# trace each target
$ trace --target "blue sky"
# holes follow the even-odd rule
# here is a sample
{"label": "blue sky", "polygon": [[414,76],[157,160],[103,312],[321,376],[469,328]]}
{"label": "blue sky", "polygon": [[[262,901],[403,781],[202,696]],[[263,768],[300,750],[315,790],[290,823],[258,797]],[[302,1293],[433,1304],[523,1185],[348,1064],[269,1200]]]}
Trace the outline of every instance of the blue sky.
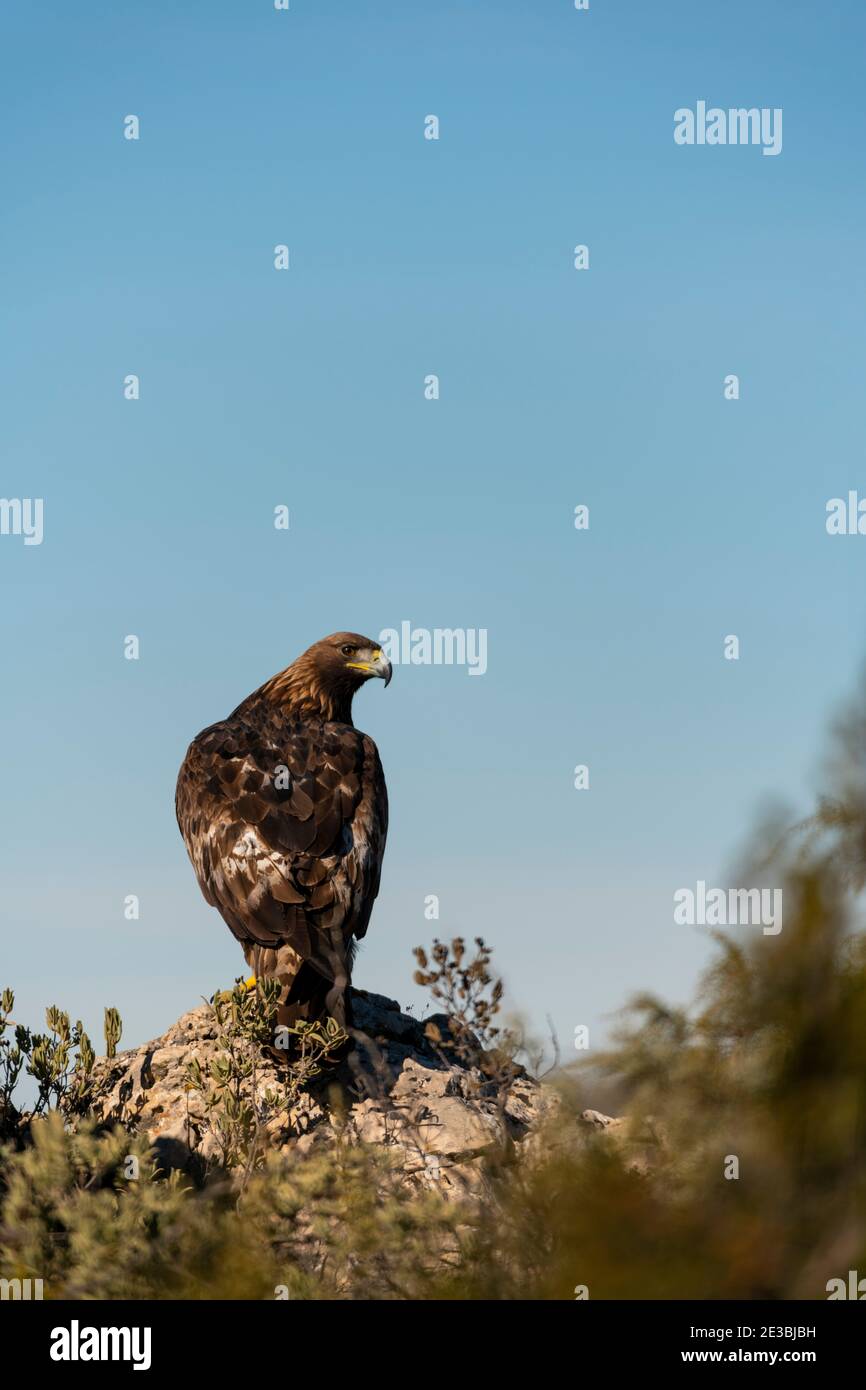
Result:
{"label": "blue sky", "polygon": [[[864,653],[863,537],[827,537],[825,502],[866,484],[863,457],[864,6],[767,3],[543,3],[293,3],[281,14],[266,0],[160,3],[21,6],[3,21],[3,119],[1,495],[45,498],[44,544],[0,536],[3,749],[1,981],[16,987],[23,1017],[58,1001],[99,1034],[104,1003],[121,1008],[127,1043],[151,1037],[243,967],[234,939],[200,896],[173,818],[174,777],[189,740],[324,633],[413,625],[488,629],[488,673],[411,666],[356,699],[356,722],[377,739],[388,778],[393,820],[381,893],[355,982],[419,1005],[410,948],[433,935],[485,935],[516,1003],[539,1028],[550,1015],[566,1052],[578,1023],[600,1042],[607,1017],[639,988],[685,1000],[709,951],[702,932],[673,924],[672,892],[701,878],[718,881],[767,796],[809,805],[828,717],[851,688]],[[672,113],[698,102],[784,109],[784,151],[675,146]],[[741,637],[740,662],[721,656],[726,633]],[[273,270],[275,244],[290,246],[291,271]],[[572,269],[574,244],[590,246],[590,270]],[[590,765],[590,791],[572,788],[575,764]],[[273,507],[291,507],[290,531],[273,530]],[[575,504],[590,505],[590,531],[572,527]],[[123,399],[126,374],[141,376],[141,400]],[[140,141],[122,138],[127,113],[141,117]],[[742,398],[724,401],[722,381],[738,373]],[[127,633],[141,638],[140,661],[122,658]],[[440,897],[439,923],[424,921],[425,895]],[[440,375],[441,399],[424,400],[426,374]],[[123,899],[138,894],[141,920],[124,920]],[[422,138],[429,113],[442,123],[438,142]]]}

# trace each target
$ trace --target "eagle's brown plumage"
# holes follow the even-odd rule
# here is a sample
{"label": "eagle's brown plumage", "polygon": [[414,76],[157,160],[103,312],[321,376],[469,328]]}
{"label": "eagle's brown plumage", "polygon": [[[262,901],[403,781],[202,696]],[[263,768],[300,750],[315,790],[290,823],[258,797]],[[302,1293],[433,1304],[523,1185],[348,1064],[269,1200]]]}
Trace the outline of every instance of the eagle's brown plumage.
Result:
{"label": "eagle's brown plumage", "polygon": [[203,730],[191,743],[179,773],[176,796],[177,819],[202,892],[242,944],[247,961],[257,977],[277,977],[282,983],[279,1024],[330,1014],[348,1024],[348,992],[355,941],[365,935],[379,884],[388,820],[386,784],[375,743],[352,724],[351,703],[355,691],[372,675],[390,679],[391,669],[375,641],[343,631],[323,639],[243,701],[228,718]]}

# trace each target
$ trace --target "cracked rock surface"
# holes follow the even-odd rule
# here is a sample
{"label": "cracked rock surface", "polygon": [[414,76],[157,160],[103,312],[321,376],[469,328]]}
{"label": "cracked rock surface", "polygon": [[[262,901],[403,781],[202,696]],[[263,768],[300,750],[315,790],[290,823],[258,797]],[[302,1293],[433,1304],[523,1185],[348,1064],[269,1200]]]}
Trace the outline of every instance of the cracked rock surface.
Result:
{"label": "cracked rock surface", "polygon": [[[553,1099],[547,1089],[522,1072],[500,1096],[477,1065],[433,1046],[425,1033],[425,1023],[433,1022],[447,1039],[448,1021],[442,1014],[422,1022],[403,1012],[395,1001],[366,991],[353,991],[354,1048],[340,1064],[312,1082],[291,1107],[273,1116],[264,1128],[264,1139],[274,1149],[296,1148],[302,1154],[319,1145],[336,1142],[337,1131],[333,1105],[335,1089],[343,1106],[344,1133],[351,1139],[388,1147],[407,1176],[422,1183],[445,1180],[447,1185],[465,1186],[480,1155],[508,1138],[519,1143],[538,1123]],[[200,1093],[188,1087],[186,1064],[196,1057],[205,1073],[221,1049],[213,1013],[205,1003],[180,1017],[160,1038],[96,1064],[104,1095],[95,1110],[99,1119],[116,1121],[151,1140],[161,1167],[190,1170],[203,1161],[217,1161],[219,1148]],[[282,1061],[263,1052],[258,1057],[250,1087],[257,1098],[280,1088]]]}

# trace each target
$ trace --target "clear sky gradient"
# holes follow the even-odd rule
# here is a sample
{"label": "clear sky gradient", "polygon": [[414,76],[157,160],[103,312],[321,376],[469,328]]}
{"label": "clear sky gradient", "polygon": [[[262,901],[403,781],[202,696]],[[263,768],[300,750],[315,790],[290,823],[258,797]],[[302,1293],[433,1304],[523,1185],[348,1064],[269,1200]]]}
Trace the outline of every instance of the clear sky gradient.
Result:
{"label": "clear sky gradient", "polygon": [[[827,718],[852,685],[864,652],[866,537],[828,537],[825,502],[866,484],[863,456],[866,7],[858,2],[592,0],[588,14],[558,1],[293,0],[288,14],[261,0],[71,6],[51,0],[3,16],[1,495],[45,498],[44,544],[0,536],[3,744],[1,981],[17,988],[22,1018],[60,1002],[100,1035],[103,1004],[120,1007],[129,1044],[153,1036],[244,967],[237,943],[200,895],[173,817],[174,778],[189,740],[324,633],[414,625],[488,629],[488,671],[410,666],[359,694],[355,721],[377,740],[390,786],[392,825],[380,895],[355,982],[419,1006],[410,948],[434,935],[481,934],[492,944],[512,1000],[540,1028],[549,1013],[567,1054],[578,1023],[600,1040],[608,1016],[639,988],[684,1001],[709,950],[704,933],[673,923],[674,890],[721,877],[767,795],[809,805]],[[674,145],[674,111],[696,103],[783,108],[783,152]],[[275,244],[290,246],[291,270],[273,270]],[[590,270],[573,270],[574,244],[590,246]],[[722,659],[727,633],[741,638],[740,662]],[[573,789],[575,764],[590,765],[590,791]],[[126,374],[140,375],[141,400],[123,399]],[[273,529],[274,506],[290,506],[291,530]],[[590,505],[590,531],[574,531],[576,504]],[[741,377],[740,401],[723,399],[726,374]],[[141,660],[123,659],[125,635],[140,636]],[[140,896],[140,921],[124,920],[125,895]],[[440,896],[440,921],[424,920],[425,895]],[[140,116],[140,141],[122,138],[127,114]],[[441,399],[423,399],[428,373],[440,375]],[[423,139],[427,114],[441,120],[438,142]]]}

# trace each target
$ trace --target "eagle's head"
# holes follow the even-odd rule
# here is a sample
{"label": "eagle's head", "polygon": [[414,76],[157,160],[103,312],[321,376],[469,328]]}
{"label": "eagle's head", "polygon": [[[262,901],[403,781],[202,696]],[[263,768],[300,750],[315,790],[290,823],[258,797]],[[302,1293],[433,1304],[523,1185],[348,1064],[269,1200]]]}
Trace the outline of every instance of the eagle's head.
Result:
{"label": "eagle's head", "polygon": [[379,643],[359,634],[350,632],[338,632],[315,643],[294,665],[307,664],[318,676],[322,684],[337,689],[349,688],[354,692],[366,681],[374,677],[382,678],[387,686],[392,677],[392,666],[382,651]]}
{"label": "eagle's head", "polygon": [[357,633],[339,631],[315,643],[303,653],[287,668],[262,687],[261,693],[285,709],[309,713],[332,720],[351,722],[351,705],[353,695],[366,681],[374,677],[382,678],[387,686],[391,679],[392,667],[378,643]]}

